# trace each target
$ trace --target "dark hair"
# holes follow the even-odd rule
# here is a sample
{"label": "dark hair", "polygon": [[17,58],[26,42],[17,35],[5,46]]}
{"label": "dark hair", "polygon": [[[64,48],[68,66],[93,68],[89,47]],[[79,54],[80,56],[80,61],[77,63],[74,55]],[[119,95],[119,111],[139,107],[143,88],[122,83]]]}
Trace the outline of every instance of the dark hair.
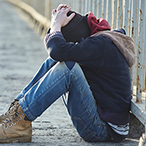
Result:
{"label": "dark hair", "polygon": [[65,26],[61,28],[61,31],[63,35],[67,42],[72,42],[77,43],[75,42],[80,42],[80,41],[83,37],[84,39],[88,37],[89,35],[90,37],[91,31],[88,24],[87,19],[87,15],[85,16],[80,15],[80,14],[73,11],[69,11],[67,14],[67,16],[72,15],[70,14],[75,13],[75,15],[71,21]]}

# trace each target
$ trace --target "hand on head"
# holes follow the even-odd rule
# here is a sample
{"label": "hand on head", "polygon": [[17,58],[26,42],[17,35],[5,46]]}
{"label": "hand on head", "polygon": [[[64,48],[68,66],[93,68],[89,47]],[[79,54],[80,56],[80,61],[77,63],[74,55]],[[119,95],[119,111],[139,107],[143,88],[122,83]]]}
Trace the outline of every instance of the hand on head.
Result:
{"label": "hand on head", "polygon": [[58,11],[62,9],[62,8],[66,8],[69,7],[65,4],[60,4],[57,8],[56,10]]}
{"label": "hand on head", "polygon": [[72,9],[65,4],[61,4],[56,8],[58,9],[53,9],[52,11],[51,26],[51,32],[55,31],[59,31],[62,29],[60,28],[68,24],[71,19],[75,16],[75,13],[73,13],[69,16],[67,16],[67,13]]}

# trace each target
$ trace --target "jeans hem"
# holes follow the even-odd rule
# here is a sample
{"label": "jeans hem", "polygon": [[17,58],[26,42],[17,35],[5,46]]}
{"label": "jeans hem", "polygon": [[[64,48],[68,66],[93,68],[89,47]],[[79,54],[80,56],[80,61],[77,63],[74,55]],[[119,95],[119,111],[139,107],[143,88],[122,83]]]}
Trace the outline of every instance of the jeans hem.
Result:
{"label": "jeans hem", "polygon": [[22,101],[24,99],[21,99],[20,101],[19,99],[19,104],[21,107],[25,115],[30,121],[33,121],[37,118],[33,116],[32,116],[28,110],[28,107],[25,107],[24,102]]}

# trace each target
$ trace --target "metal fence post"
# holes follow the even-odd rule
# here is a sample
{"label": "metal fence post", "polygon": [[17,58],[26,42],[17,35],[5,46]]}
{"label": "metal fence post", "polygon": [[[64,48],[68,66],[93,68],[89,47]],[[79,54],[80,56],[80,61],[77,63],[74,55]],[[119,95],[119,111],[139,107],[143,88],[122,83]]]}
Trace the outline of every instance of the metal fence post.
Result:
{"label": "metal fence post", "polygon": [[113,3],[114,8],[113,19],[113,23],[112,28],[114,28],[114,30],[117,26],[117,0],[114,0],[114,5]]}
{"label": "metal fence post", "polygon": [[121,28],[123,24],[123,10],[122,12],[123,6],[123,0],[119,0],[118,7],[118,29],[120,27]]}
{"label": "metal fence post", "polygon": [[131,69],[131,74],[132,88],[133,90],[133,86],[136,85],[137,79],[137,56],[138,44],[137,46],[138,40],[138,34],[139,26],[138,28],[139,24],[139,20],[138,22],[139,18],[139,0],[136,0],[136,2],[133,2],[132,6],[133,4],[132,19],[132,31],[131,29],[132,33],[132,37],[135,43],[135,55],[136,61],[134,65]]}
{"label": "metal fence post", "polygon": [[144,76],[145,68],[145,46],[144,41],[145,37],[144,39],[145,26],[143,25],[145,25],[144,21],[145,23],[144,17],[145,1],[143,0],[141,0],[140,12],[140,32],[139,36],[138,49],[138,63],[137,78],[137,97],[136,102],[142,102],[142,93],[144,89],[143,88],[143,83],[145,79],[144,77],[145,75]]}
{"label": "metal fence post", "polygon": [[101,18],[102,16],[102,0],[98,0],[98,18]]}
{"label": "metal fence post", "polygon": [[103,18],[106,19],[107,15],[107,0],[104,0],[103,7]]}
{"label": "metal fence post", "polygon": [[124,25],[124,29],[126,30],[126,34],[128,31],[128,17],[127,13],[129,6],[129,0],[125,0],[124,11],[124,23],[123,21]]}
{"label": "metal fence post", "polygon": [[96,17],[97,15],[97,0],[94,0],[93,3],[93,12]]}

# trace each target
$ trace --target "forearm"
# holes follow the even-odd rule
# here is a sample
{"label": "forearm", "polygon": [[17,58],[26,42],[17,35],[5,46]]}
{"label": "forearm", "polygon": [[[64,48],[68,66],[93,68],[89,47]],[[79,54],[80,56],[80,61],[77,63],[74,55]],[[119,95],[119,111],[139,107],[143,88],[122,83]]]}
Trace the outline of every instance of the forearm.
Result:
{"label": "forearm", "polygon": [[65,52],[65,49],[69,49],[66,45],[66,41],[63,36],[61,32],[59,31],[54,31],[54,32],[46,34],[44,41],[45,47],[50,57],[51,56],[54,60],[59,61],[64,61],[66,60],[66,56],[64,56]]}
{"label": "forearm", "polygon": [[98,50],[91,46],[97,46],[97,45],[96,41],[89,39],[84,40],[82,43],[79,43],[75,44],[70,42],[66,42],[66,41],[63,36],[61,32],[59,31],[55,31],[57,32],[50,33],[45,36],[45,40],[44,41],[45,47],[49,54],[54,60],[59,61],[72,61],[76,62],[85,61],[87,60],[96,59],[95,56],[98,56],[94,54],[99,54],[100,57],[101,53],[98,53]]}

